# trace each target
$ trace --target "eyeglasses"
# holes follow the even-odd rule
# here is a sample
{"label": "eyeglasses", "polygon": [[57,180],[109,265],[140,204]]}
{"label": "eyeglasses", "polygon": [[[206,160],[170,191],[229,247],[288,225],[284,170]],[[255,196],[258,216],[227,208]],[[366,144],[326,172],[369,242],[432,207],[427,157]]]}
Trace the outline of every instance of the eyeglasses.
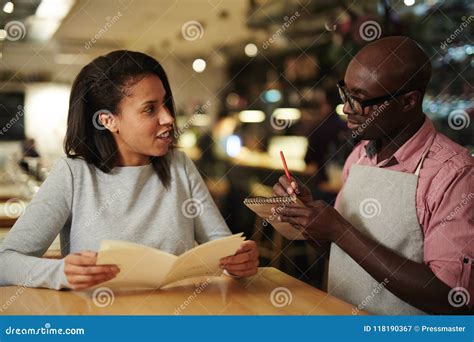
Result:
{"label": "eyeglasses", "polygon": [[344,80],[340,80],[337,84],[338,90],[343,103],[349,103],[351,108],[354,113],[362,114],[365,108],[371,106],[390,100],[396,97],[407,93],[414,90],[403,90],[393,93],[395,94],[390,94],[363,101],[355,100],[350,94],[344,82]]}

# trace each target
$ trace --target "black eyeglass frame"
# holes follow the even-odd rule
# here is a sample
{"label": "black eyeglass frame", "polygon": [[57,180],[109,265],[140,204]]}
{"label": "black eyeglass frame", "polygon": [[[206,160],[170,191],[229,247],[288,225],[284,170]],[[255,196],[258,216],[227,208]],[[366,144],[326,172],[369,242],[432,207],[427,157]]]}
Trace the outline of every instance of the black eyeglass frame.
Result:
{"label": "black eyeglass frame", "polygon": [[346,86],[344,80],[337,81],[337,85],[340,95],[343,102],[348,102],[350,106],[354,113],[356,112],[354,102],[358,102],[360,105],[363,112],[366,107],[375,105],[380,103],[386,101],[390,100],[398,96],[403,95],[409,92],[413,91],[417,91],[417,89],[411,90],[402,90],[398,91],[393,94],[390,94],[370,99],[363,101],[354,100],[348,91]]}

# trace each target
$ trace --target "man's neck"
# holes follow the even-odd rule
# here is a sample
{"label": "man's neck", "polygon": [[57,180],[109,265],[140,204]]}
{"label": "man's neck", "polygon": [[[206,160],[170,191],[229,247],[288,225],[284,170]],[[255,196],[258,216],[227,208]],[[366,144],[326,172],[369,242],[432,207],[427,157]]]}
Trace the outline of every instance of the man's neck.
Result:
{"label": "man's neck", "polygon": [[392,138],[388,137],[380,140],[376,143],[377,153],[377,163],[378,163],[394,155],[396,151],[418,131],[424,123],[425,118],[424,114],[416,117],[413,121],[409,122],[405,127]]}

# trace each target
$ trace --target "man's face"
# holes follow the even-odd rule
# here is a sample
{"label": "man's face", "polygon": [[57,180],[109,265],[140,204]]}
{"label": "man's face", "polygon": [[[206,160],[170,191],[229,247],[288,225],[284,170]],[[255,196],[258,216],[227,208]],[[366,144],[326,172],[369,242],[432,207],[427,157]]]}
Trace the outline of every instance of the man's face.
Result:
{"label": "man's face", "polygon": [[[363,108],[363,110],[355,113],[348,102],[344,103],[343,111],[347,116],[348,122],[348,126],[353,132],[353,136],[357,135],[366,140],[375,140],[393,137],[403,126],[406,121],[405,114],[402,110],[401,102],[398,97],[393,99]],[[363,103],[364,101],[387,95],[395,92],[399,90],[396,85],[391,86],[390,79],[381,67],[379,70],[372,68],[367,68],[355,58],[351,62],[347,68],[344,80],[347,90],[351,97],[356,101]]]}

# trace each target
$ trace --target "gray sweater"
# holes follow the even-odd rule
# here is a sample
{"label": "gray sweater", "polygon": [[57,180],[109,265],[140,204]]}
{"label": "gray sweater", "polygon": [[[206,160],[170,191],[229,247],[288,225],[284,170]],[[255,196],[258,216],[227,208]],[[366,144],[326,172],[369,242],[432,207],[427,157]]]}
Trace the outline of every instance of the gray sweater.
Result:
{"label": "gray sweater", "polygon": [[12,228],[0,247],[0,285],[22,285],[30,287],[43,287],[58,289],[69,287],[64,272],[64,260],[40,258],[60,233],[62,255],[87,250],[97,251],[101,240],[106,239],[125,240],[150,246],[177,255],[193,248],[194,242],[202,243],[231,234],[225,222],[212,199],[200,175],[191,160],[182,152],[176,150],[169,153],[171,182],[167,191],[151,165],[130,167],[115,167],[109,175],[80,159],[61,158],[56,164],[34,198]]}

